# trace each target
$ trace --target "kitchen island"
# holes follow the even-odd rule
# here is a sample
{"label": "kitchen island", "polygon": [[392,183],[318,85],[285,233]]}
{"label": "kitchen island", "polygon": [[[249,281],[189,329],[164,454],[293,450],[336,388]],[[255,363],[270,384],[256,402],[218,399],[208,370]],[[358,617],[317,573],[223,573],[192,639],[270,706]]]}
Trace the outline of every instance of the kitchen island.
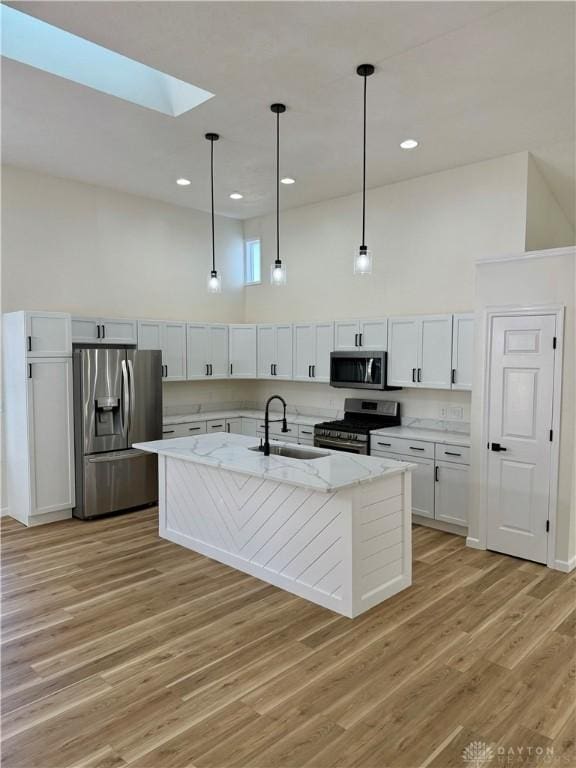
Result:
{"label": "kitchen island", "polygon": [[159,528],[160,536],[351,618],[353,618],[411,585],[411,471],[413,464],[386,459],[272,442],[272,456],[263,456],[255,438],[225,432],[135,444],[135,448],[159,454]]}

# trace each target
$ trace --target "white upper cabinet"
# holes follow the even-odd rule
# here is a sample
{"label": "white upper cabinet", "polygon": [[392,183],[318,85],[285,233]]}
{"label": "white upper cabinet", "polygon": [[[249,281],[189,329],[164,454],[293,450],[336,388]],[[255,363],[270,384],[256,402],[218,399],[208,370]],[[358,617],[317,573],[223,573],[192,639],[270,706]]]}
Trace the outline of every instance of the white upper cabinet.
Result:
{"label": "white upper cabinet", "polygon": [[395,317],[388,320],[388,385],[397,387],[418,386],[417,378],[419,347],[419,336],[420,332],[419,319],[414,317]]}
{"label": "white upper cabinet", "polygon": [[341,321],[336,321],[334,325],[334,349],[343,351],[348,350],[361,349],[382,351],[387,349],[387,319],[382,319]]}
{"label": "white upper cabinet", "polygon": [[178,381],[186,379],[186,324],[180,322],[138,321],[138,349],[159,349],[162,353],[162,376],[165,381]]}
{"label": "white upper cabinet", "polygon": [[187,324],[187,349],[188,379],[223,378],[228,378],[228,326],[220,324],[209,325],[201,324]]}
{"label": "white upper cabinet", "polygon": [[452,389],[461,390],[468,390],[472,389],[473,370],[474,320],[474,313],[454,314],[453,327],[452,366]]}
{"label": "white upper cabinet", "polygon": [[133,320],[104,318],[72,317],[72,340],[77,343],[129,344],[136,344],[138,340],[137,331],[137,322]]}
{"label": "white upper cabinet", "polygon": [[452,333],[452,315],[430,315],[428,316],[398,317],[390,318],[388,325],[388,384],[392,386],[451,389]]}
{"label": "white upper cabinet", "polygon": [[61,313],[27,312],[23,314],[25,318],[26,352],[28,357],[54,357],[71,356],[72,352],[72,332],[70,315]]}
{"label": "white upper cabinet", "polygon": [[334,323],[330,322],[324,323],[298,323],[293,326],[293,334],[294,342],[293,347],[294,353],[293,380],[300,380],[320,382],[330,382],[330,355],[334,347]]}
{"label": "white upper cabinet", "polygon": [[288,324],[277,324],[275,325],[258,325],[257,340],[258,378],[272,378],[292,379],[292,326]]}
{"label": "white upper cabinet", "polygon": [[426,316],[420,319],[420,335],[419,362],[417,376],[417,381],[421,387],[440,389],[451,389],[452,331],[452,315],[437,315],[435,316]]}
{"label": "white upper cabinet", "polygon": [[242,324],[242,325],[229,325],[229,356],[230,376],[234,378],[253,378],[257,377],[257,325]]}

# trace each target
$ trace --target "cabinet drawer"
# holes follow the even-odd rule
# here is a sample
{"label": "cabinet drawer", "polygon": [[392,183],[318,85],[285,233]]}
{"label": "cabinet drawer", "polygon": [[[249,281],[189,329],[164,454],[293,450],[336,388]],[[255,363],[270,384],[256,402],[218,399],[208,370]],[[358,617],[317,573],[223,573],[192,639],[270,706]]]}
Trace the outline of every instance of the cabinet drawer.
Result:
{"label": "cabinet drawer", "polygon": [[208,433],[213,432],[226,432],[226,418],[218,419],[208,420],[206,423],[206,430]]}
{"label": "cabinet drawer", "polygon": [[465,446],[439,444],[435,444],[435,456],[436,460],[448,461],[463,464],[470,464],[470,448]]}
{"label": "cabinet drawer", "polygon": [[206,421],[200,422],[191,422],[172,425],[165,425],[163,428],[163,439],[192,436],[206,433]]}
{"label": "cabinet drawer", "polygon": [[[269,424],[269,429],[270,435],[273,435],[277,439],[283,439],[288,440],[289,437],[296,438],[298,435],[298,425],[288,422],[287,425],[288,432],[282,432],[282,422],[275,421],[270,423]],[[258,432],[264,433],[265,429],[265,425],[263,421],[259,421],[257,426]],[[275,415],[274,418],[278,418]]]}
{"label": "cabinet drawer", "polygon": [[401,454],[405,456],[428,458],[434,458],[434,443],[429,443],[424,441],[407,439],[381,435],[371,435],[371,452],[378,451],[383,451]]}
{"label": "cabinet drawer", "polygon": [[314,426],[298,425],[298,436],[299,440],[312,440],[313,442],[314,436]]}

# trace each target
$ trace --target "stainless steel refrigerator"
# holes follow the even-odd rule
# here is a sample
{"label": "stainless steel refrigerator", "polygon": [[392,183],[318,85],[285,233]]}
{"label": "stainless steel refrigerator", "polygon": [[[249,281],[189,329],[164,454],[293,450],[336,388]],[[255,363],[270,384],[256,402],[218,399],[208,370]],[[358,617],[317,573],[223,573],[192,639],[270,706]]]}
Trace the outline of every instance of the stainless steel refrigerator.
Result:
{"label": "stainless steel refrigerator", "polygon": [[76,503],[73,513],[76,518],[89,519],[113,512],[128,510],[150,505],[156,502],[158,497],[157,456],[131,448],[134,443],[162,438],[162,407],[161,352],[119,348],[75,348],[73,355]]}

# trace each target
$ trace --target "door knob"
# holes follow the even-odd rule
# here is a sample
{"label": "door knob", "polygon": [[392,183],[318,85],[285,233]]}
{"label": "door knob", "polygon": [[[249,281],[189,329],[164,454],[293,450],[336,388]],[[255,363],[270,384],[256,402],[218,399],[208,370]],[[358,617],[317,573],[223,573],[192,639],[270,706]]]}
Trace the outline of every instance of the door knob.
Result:
{"label": "door knob", "polygon": [[491,445],[491,450],[495,452],[499,452],[508,450],[499,443],[493,442]]}

